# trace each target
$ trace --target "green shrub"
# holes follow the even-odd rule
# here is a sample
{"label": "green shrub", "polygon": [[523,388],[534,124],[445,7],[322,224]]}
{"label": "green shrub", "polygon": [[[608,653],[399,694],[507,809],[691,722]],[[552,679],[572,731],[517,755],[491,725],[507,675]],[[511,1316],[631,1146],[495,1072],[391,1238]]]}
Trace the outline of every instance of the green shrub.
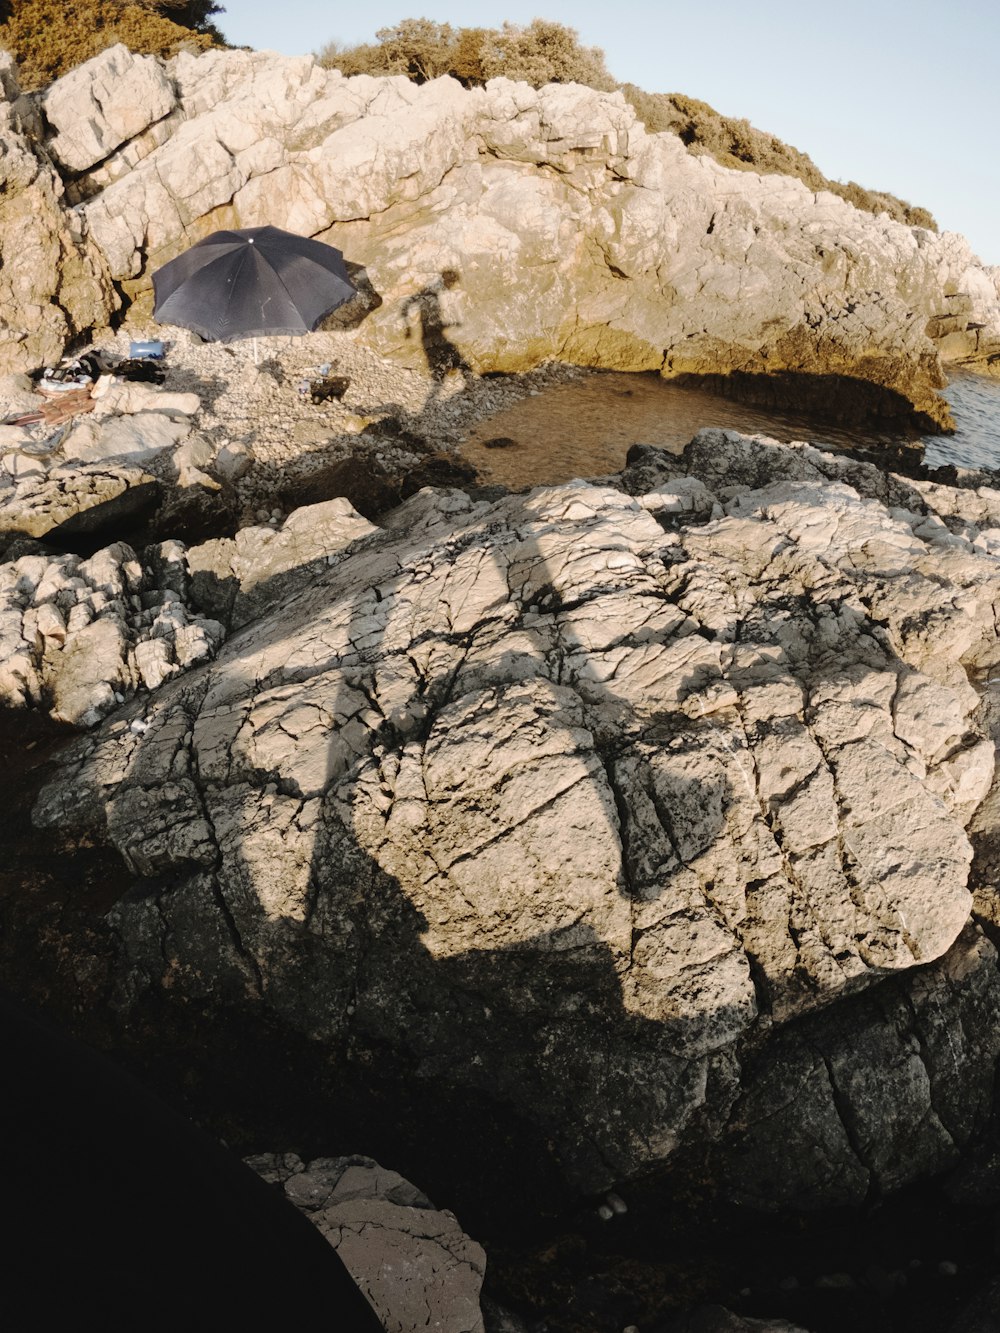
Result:
{"label": "green shrub", "polygon": [[450,24],[423,19],[406,19],[394,27],[381,29],[376,33],[377,43],[343,49],[338,43],[327,44],[317,55],[318,62],[328,68],[336,68],[345,74],[404,75],[418,84],[449,73],[468,87],[483,82],[479,58],[478,29],[453,29]]}
{"label": "green shrub", "polygon": [[488,30],[483,44],[482,67],[486,79],[500,76],[529,83],[535,88],[551,82],[561,83],[575,82],[606,91],[614,90],[616,84],[606,68],[604,52],[598,48],[580,47],[577,31],[560,24],[536,18],[525,28],[505,22],[501,31]]}
{"label": "green shrub", "polygon": [[208,35],[221,44],[225,39],[212,20],[214,16],[225,12],[224,7],[213,0],[134,0],[135,3],[148,10],[157,13],[183,28]]}
{"label": "green shrub", "polygon": [[616,86],[605,65],[604,53],[597,48],[580,47],[576,31],[561,24],[536,19],[526,27],[505,23],[502,29],[458,28],[424,19],[406,19],[394,27],[377,31],[377,42],[345,49],[333,42],[318,51],[319,64],[338,69],[346,75],[362,73],[377,75],[403,75],[419,83],[444,75],[451,75],[467,87],[481,86],[490,78],[501,75],[539,87],[548,82],[579,82],[608,91]]}

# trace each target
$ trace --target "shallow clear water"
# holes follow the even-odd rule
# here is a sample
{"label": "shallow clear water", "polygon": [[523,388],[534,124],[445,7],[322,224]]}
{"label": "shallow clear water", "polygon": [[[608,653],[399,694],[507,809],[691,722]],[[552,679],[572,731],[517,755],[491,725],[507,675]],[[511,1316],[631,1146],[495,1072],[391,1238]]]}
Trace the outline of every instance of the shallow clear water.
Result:
{"label": "shallow clear water", "polygon": [[[701,427],[717,426],[764,434],[786,441],[805,440],[838,448],[904,448],[915,464],[922,459],[929,468],[952,464],[963,467],[1000,469],[1000,381],[972,375],[957,376],[945,391],[958,431],[950,436],[931,436],[822,425],[806,416],[753,407],[695,389],[677,387],[654,374],[597,373],[539,392],[482,421],[469,433],[461,450],[485,480],[517,488],[613,473],[623,468],[628,450],[636,442],[679,451]],[[490,447],[497,439],[509,442]]]}

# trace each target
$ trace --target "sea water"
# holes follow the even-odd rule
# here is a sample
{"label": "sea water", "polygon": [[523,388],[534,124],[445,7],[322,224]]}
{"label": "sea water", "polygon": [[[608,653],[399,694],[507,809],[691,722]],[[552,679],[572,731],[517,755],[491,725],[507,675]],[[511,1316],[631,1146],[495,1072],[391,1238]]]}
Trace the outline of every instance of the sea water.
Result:
{"label": "sea water", "polygon": [[943,393],[951,407],[957,428],[954,435],[928,437],[924,442],[924,461],[927,466],[934,467],[950,464],[963,468],[1000,470],[1000,380],[972,374],[964,374],[954,378]]}
{"label": "sea water", "polygon": [[883,428],[829,426],[809,416],[747,405],[694,388],[682,388],[653,374],[610,373],[590,374],[537,393],[476,424],[461,448],[486,482],[497,482],[515,489],[611,474],[622,469],[629,448],[637,442],[679,452],[700,428],[712,426],[765,434],[783,441],[806,441],[836,449],[863,449],[873,457],[884,456],[888,467],[921,465],[934,469],[949,464],[965,468],[1000,470],[1000,381],[969,374],[956,375],[944,391],[957,426],[954,435],[922,435]]}

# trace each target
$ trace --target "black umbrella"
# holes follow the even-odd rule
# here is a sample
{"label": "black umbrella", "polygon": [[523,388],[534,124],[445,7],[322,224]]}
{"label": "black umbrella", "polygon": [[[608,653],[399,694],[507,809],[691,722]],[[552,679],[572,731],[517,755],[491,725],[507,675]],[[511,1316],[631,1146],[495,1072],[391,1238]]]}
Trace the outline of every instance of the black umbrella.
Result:
{"label": "black umbrella", "polygon": [[216,231],[159,269],[153,276],[155,302],[153,316],[160,322],[189,328],[208,341],[224,341],[268,335],[299,335],[312,331],[326,315],[355,295],[341,252],[329,245],[270,226]]}

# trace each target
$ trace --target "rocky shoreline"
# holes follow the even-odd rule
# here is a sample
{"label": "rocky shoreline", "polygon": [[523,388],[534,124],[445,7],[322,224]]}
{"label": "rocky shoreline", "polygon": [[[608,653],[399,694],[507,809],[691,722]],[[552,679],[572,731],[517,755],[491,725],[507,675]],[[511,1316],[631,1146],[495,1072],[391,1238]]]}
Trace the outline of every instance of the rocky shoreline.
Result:
{"label": "rocky shoreline", "polygon": [[[1000,492],[989,475],[905,476],[863,460],[727,430],[701,430],[679,455],[637,445],[622,473],[519,492],[482,484],[455,447],[475,424],[523,396],[599,367],[707,375],[812,400],[948,423],[937,391],[948,363],[994,372],[1000,356],[1000,272],[981,267],[962,242],[859,213],[796,182],[728,172],[639,127],[620,96],[564,87],[343,78],[307,62],[229,51],[162,62],[114,48],[30,99],[4,61],[0,296],[25,316],[0,349],[0,726],[9,842],[0,881],[0,982],[126,1064],[300,1203],[347,1254],[370,1225],[398,1260],[431,1270],[438,1327],[464,1333],[741,1330],[768,1314],[833,1327],[971,1330],[994,1296],[995,1255],[975,1238],[1000,1218],[994,1091],[1000,1045],[995,748],[999,725]],[[172,334],[160,386],[114,377],[143,323],[151,270],[205,231],[263,218],[343,246],[362,290],[355,307],[307,340],[223,347]],[[32,372],[85,342],[112,367],[97,387],[45,418]],[[460,356],[441,366],[410,307],[433,300]],[[947,1252],[926,1200],[964,1229],[962,1254]],[[833,1238],[838,1217],[870,1238],[871,1262]],[[703,1253],[713,1230],[748,1250],[738,1263]],[[381,1317],[402,1331],[414,1317],[388,1295]],[[339,397],[311,391],[332,375]]]}
{"label": "rocky shoreline", "polygon": [[947,429],[949,414],[939,395],[945,364],[995,370],[1000,352],[998,271],[981,266],[963,239],[859,212],[838,197],[785,177],[733,172],[687,153],[675,134],[648,135],[622,96],[569,84],[533,89],[501,78],[471,91],[444,77],[419,86],[401,78],[345,77],[312,61],[236,50],[181,55],[166,63],[116,46],[55,82],[42,96],[21,96],[9,57],[2,71],[5,186],[3,299],[24,318],[0,340],[0,371],[26,370],[53,360],[67,342],[108,325],[121,309],[148,313],[152,271],[212,229],[267,223],[332,242],[344,251],[360,288],[358,337],[367,347],[421,369],[442,350],[423,325],[426,311],[447,345],[447,361],[476,373],[528,371],[548,361],[677,376],[722,376],[752,397],[762,382],[789,401],[823,402],[844,417],[864,411],[906,415]]}
{"label": "rocky shoreline", "polygon": [[725,1205],[758,1212],[860,1208],[956,1164],[989,1133],[1000,999],[992,879],[996,551],[1000,542],[1000,493],[904,478],[809,447],[704,430],[679,457],[639,447],[621,477],[498,496],[428,488],[369,522],[340,497],[190,548],[175,538],[135,551],[119,541],[83,559],[33,540],[3,566],[7,708],[48,711],[86,733],[67,744],[37,732],[9,778],[20,813],[4,903],[4,979],[168,1085],[182,1073],[199,1114],[252,1151],[281,1141],[392,1161],[492,1238],[507,1236],[519,1211],[555,1221],[581,1197],[671,1191],[696,1167]]}

